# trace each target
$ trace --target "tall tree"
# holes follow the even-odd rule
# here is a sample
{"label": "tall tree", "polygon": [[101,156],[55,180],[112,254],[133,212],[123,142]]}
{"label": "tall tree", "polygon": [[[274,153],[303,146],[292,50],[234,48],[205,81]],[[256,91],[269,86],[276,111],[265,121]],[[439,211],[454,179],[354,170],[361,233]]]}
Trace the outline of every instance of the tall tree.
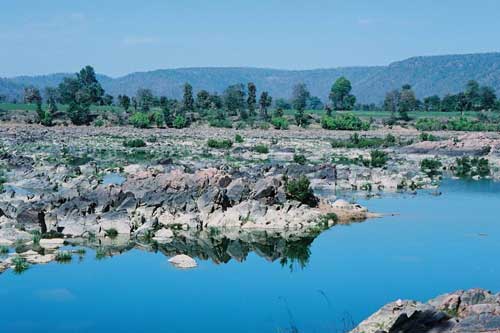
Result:
{"label": "tall tree", "polygon": [[441,100],[439,96],[438,95],[435,95],[431,96],[424,98],[424,110],[427,111],[439,111],[441,107]]}
{"label": "tall tree", "polygon": [[496,100],[497,98],[494,89],[490,87],[486,86],[482,86],[479,91],[479,100],[480,98],[481,109],[486,110],[491,110],[495,108]]}
{"label": "tall tree", "polygon": [[131,103],[130,97],[126,95],[120,95],[119,94],[118,99],[119,106],[123,107],[125,111],[128,111],[129,108]]}
{"label": "tall tree", "polygon": [[209,92],[205,90],[200,90],[197,94],[196,101],[196,107],[204,111],[209,109],[211,104],[211,97]]}
{"label": "tall tree", "polygon": [[268,113],[268,109],[272,104],[272,98],[267,91],[263,91],[261,94],[259,99],[260,115],[262,119],[267,119],[269,118]]}
{"label": "tall tree", "polygon": [[250,117],[254,117],[256,114],[255,110],[257,101],[256,98],[256,87],[254,83],[250,82],[247,86],[248,91],[247,104],[247,105],[249,112]]}
{"label": "tall tree", "polygon": [[467,82],[465,90],[465,96],[467,100],[467,104],[466,109],[462,111],[473,110],[478,110],[481,108],[481,104],[480,87],[477,81],[473,80],[471,80]]}
{"label": "tall tree", "polygon": [[329,96],[334,110],[352,110],[356,102],[355,96],[351,94],[352,87],[351,83],[348,79],[344,77],[339,77],[331,87],[331,91]]}
{"label": "tall tree", "polygon": [[224,104],[229,114],[233,116],[238,114],[238,112],[242,112],[244,110],[245,102],[245,95],[244,88],[243,84],[236,84],[228,87],[224,92]]}
{"label": "tall tree", "polygon": [[292,106],[296,111],[295,118],[297,125],[303,127],[307,126],[307,118],[305,115],[305,110],[307,103],[308,98],[309,100],[310,94],[305,83],[300,83],[293,86],[292,97]]}
{"label": "tall tree", "polygon": [[194,105],[193,90],[192,86],[188,83],[185,83],[183,89],[183,96],[182,107],[183,111],[187,112],[191,112],[194,111]]}
{"label": "tall tree", "polygon": [[154,101],[154,96],[151,90],[149,89],[145,89],[142,88],[138,89],[136,94],[136,98],[138,105],[141,109],[142,112],[148,112],[152,106]]}
{"label": "tall tree", "polygon": [[400,101],[400,94],[399,90],[396,89],[391,91],[387,93],[386,94],[384,102],[384,108],[391,113],[391,119],[392,121],[396,120],[396,115],[399,111]]}
{"label": "tall tree", "polygon": [[417,100],[415,94],[412,89],[412,87],[408,84],[405,85],[404,84],[400,93],[400,102],[399,109],[400,117],[404,120],[408,120],[408,112],[415,111],[417,104]]}

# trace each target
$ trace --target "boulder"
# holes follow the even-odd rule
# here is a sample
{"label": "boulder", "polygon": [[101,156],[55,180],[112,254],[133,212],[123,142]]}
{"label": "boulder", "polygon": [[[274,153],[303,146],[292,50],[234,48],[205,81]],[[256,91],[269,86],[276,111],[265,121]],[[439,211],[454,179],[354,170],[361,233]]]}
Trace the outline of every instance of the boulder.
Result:
{"label": "boulder", "polygon": [[195,260],[187,255],[181,254],[182,255],[177,255],[169,259],[168,261],[176,267],[178,268],[185,269],[193,268],[197,267],[197,264]]}

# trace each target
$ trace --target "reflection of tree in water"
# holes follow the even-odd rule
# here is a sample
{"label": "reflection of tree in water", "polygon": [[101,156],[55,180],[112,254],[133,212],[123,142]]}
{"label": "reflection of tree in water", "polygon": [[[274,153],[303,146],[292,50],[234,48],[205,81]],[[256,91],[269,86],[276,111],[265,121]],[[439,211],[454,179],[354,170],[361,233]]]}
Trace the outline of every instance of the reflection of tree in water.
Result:
{"label": "reflection of tree in water", "polygon": [[284,251],[283,255],[280,260],[282,266],[288,266],[291,272],[293,270],[295,262],[302,269],[304,269],[308,263],[311,252],[310,250],[310,246],[314,238],[304,238],[299,240],[291,242],[287,242]]}

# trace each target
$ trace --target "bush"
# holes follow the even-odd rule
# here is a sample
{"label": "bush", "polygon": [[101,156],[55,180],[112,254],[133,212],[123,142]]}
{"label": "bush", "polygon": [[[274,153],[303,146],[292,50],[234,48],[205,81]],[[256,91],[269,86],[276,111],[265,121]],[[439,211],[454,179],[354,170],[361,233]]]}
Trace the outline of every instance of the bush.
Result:
{"label": "bush", "polygon": [[441,170],[439,170],[442,166],[442,164],[439,160],[435,159],[428,159],[426,158],[420,162],[420,167],[421,171],[425,172],[428,176],[434,176],[439,174]]}
{"label": "bush", "polygon": [[104,120],[99,118],[100,119],[96,119],[93,124],[94,124],[95,127],[100,127],[104,126]]}
{"label": "bush", "polygon": [[141,139],[133,139],[129,140],[125,140],[122,144],[126,147],[133,148],[138,148],[145,147],[146,145],[146,143]]}
{"label": "bush", "polygon": [[253,151],[254,151],[261,154],[265,154],[269,153],[269,147],[263,144],[259,144],[253,147]]}
{"label": "bush", "polygon": [[287,119],[282,117],[276,117],[271,119],[271,124],[273,125],[275,129],[283,130],[287,130],[289,128],[289,124]]}
{"label": "bush", "polygon": [[69,262],[72,260],[72,256],[70,252],[68,251],[60,251],[56,253],[56,255],[55,260],[59,262]]}
{"label": "bush", "polygon": [[419,136],[420,141],[439,141],[439,138],[431,134],[427,133],[421,133]]}
{"label": "bush", "polygon": [[137,128],[149,128],[151,124],[150,125],[150,120],[147,114],[142,112],[136,112],[131,116],[129,120],[132,125]]}
{"label": "bush", "polygon": [[370,126],[369,123],[363,121],[352,113],[344,113],[342,114],[337,114],[336,116],[332,117],[326,115],[322,117],[321,121],[321,125],[324,129],[333,130],[368,130]]}
{"label": "bush", "polygon": [[307,161],[306,157],[302,154],[294,154],[293,159],[294,162],[298,164],[303,165],[307,163]]}
{"label": "bush", "polygon": [[235,142],[238,143],[242,143],[244,142],[244,138],[239,134],[236,134],[235,137]]}
{"label": "bush", "polygon": [[388,161],[388,157],[387,153],[384,152],[379,150],[374,150],[370,152],[370,158],[371,156],[370,165],[373,167],[383,167],[386,163]]}
{"label": "bush", "polygon": [[179,115],[177,116],[176,116],[173,122],[172,126],[175,128],[179,129],[187,127],[187,120],[183,116]]}
{"label": "bush", "polygon": [[157,111],[152,114],[152,117],[154,123],[155,123],[157,127],[163,127],[165,124],[165,117],[163,113],[164,112]]}
{"label": "bush", "polygon": [[384,138],[368,138],[364,136],[360,136],[358,133],[354,133],[354,134],[350,136],[349,140],[332,140],[331,144],[333,148],[370,148],[389,147],[398,145],[397,139],[393,135],[389,134]]}
{"label": "bush", "polygon": [[0,245],[0,255],[4,255],[9,253],[9,248],[6,246],[2,245],[1,247]]}
{"label": "bush", "polygon": [[232,147],[233,143],[231,140],[227,139],[209,139],[207,142],[207,146],[211,148],[222,149],[229,149]]}
{"label": "bush", "polygon": [[16,256],[12,259],[12,263],[14,267],[14,272],[19,274],[20,273],[21,273],[29,268],[29,265],[25,258],[19,257],[20,256]]}
{"label": "bush", "polygon": [[232,128],[232,122],[228,119],[224,118],[226,119],[213,119],[209,120],[209,124],[211,127],[222,128]]}
{"label": "bush", "polygon": [[105,230],[106,236],[113,239],[114,237],[115,239],[118,235],[118,231],[116,229],[112,228]]}
{"label": "bush", "polygon": [[463,157],[461,158],[457,158],[454,166],[455,174],[460,177],[464,178],[477,176],[482,177],[487,177],[490,173],[490,168],[488,159],[475,157],[471,159],[471,158],[467,157]]}
{"label": "bush", "polygon": [[316,207],[318,204],[318,200],[315,196],[310,186],[310,182],[307,177],[303,176],[295,180],[287,181],[286,188],[286,194],[288,199],[296,200],[304,204],[306,204],[312,207]]}

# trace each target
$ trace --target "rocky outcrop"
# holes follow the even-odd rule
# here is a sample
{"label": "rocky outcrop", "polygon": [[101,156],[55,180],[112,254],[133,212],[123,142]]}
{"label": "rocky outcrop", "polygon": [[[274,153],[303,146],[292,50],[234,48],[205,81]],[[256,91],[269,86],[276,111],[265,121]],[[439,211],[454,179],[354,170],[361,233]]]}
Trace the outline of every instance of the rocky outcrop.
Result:
{"label": "rocky outcrop", "polygon": [[417,332],[462,333],[485,332],[500,332],[500,294],[496,294],[480,289],[472,289],[465,291],[459,291],[443,295],[424,303],[399,300],[384,306],[354,329],[351,333],[382,333]]}

